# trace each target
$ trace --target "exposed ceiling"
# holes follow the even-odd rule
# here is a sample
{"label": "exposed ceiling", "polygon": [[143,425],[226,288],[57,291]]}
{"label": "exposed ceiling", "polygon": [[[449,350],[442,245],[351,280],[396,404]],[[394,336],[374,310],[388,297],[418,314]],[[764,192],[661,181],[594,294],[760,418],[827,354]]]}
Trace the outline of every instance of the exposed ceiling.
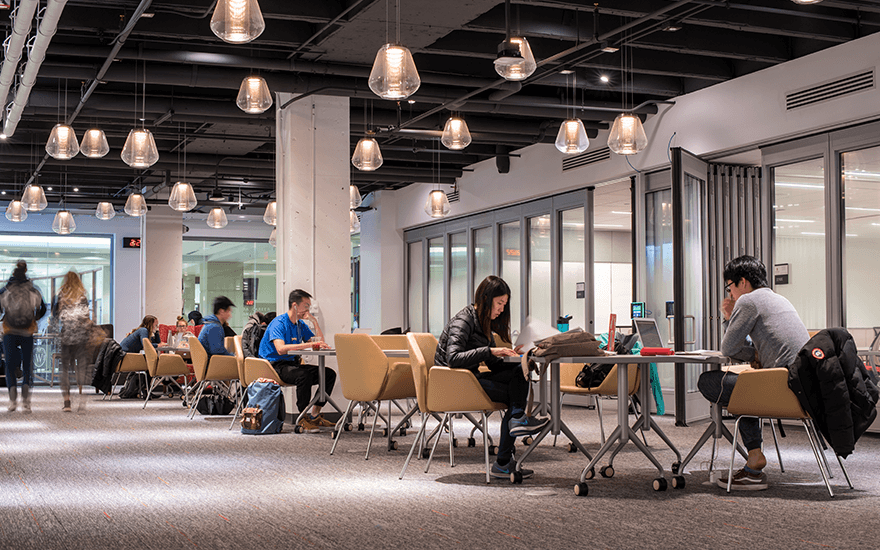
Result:
{"label": "exposed ceiling", "polygon": [[[535,74],[519,86],[499,79],[491,63],[505,34],[505,4],[498,0],[401,0],[400,42],[412,50],[423,84],[410,103],[381,100],[368,89],[367,80],[375,54],[389,35],[394,41],[396,1],[363,0],[259,0],[267,28],[253,43],[237,46],[223,43],[208,28],[215,3],[210,0],[68,0],[16,132],[0,145],[0,189],[16,195],[38,170],[51,205],[56,205],[66,188],[67,202],[87,206],[110,196],[119,207],[131,187],[144,188],[155,203],[177,179],[192,182],[203,206],[205,194],[218,185],[228,197],[225,206],[237,205],[239,189],[246,202],[260,208],[274,196],[275,110],[252,116],[237,109],[234,101],[242,78],[258,70],[273,91],[351,97],[351,149],[368,126],[378,131],[385,165],[374,173],[352,170],[351,179],[365,193],[378,189],[398,189],[415,181],[451,183],[475,162],[511,154],[532,143],[552,143],[572,97],[568,83],[577,80],[574,101],[591,137],[608,127],[622,107],[622,53],[632,68],[626,102],[645,118],[653,115],[662,101],[876,32],[880,27],[880,1],[829,0],[807,7],[785,0],[613,0],[512,0],[511,23],[514,33],[527,36],[539,65]],[[112,151],[105,158],[58,161],[46,156],[44,146],[53,125],[74,115],[77,135],[94,125],[106,131]],[[119,159],[122,144],[143,108],[146,126],[156,135],[160,161],[148,170],[133,170]],[[474,140],[465,151],[447,151],[438,139],[451,108],[463,114]],[[622,49],[614,54],[601,51],[602,41]],[[8,11],[0,17],[9,33]],[[573,69],[574,78],[559,72]],[[386,8],[393,23],[386,26]]]}

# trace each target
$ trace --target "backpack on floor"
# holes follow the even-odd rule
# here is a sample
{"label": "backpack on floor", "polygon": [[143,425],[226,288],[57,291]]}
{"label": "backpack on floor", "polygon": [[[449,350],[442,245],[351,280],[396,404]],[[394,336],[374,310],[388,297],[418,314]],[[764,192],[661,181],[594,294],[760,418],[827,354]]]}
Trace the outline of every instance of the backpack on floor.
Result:
{"label": "backpack on floor", "polygon": [[229,415],[235,407],[235,403],[225,395],[219,394],[211,394],[207,395],[202,395],[196,405],[197,412],[203,415]]}
{"label": "backpack on floor", "polygon": [[254,435],[275,434],[282,431],[285,412],[283,396],[280,386],[273,380],[265,378],[260,378],[251,383],[248,387],[246,393],[247,407],[243,409],[241,422],[242,426],[241,433]]}

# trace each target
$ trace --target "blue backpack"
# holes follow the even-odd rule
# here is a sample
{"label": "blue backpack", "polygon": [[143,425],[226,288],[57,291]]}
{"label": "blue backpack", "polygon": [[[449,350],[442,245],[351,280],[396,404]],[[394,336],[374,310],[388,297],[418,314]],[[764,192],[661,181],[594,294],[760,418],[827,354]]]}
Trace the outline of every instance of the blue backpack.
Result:
{"label": "blue backpack", "polygon": [[249,385],[246,393],[248,406],[242,410],[241,433],[254,435],[275,434],[282,431],[285,412],[283,396],[280,386],[273,380],[266,378],[260,378]]}

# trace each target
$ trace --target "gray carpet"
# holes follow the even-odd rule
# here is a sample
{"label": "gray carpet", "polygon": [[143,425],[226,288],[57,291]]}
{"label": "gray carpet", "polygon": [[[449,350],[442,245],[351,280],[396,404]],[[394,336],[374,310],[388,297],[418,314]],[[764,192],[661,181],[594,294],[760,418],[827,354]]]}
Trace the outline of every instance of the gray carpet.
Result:
{"label": "gray carpet", "polygon": [[[568,453],[564,435],[555,449],[548,438],[533,454],[528,466],[537,472],[534,478],[516,486],[502,479],[485,485],[481,447],[467,448],[465,420],[456,422],[459,441],[454,469],[440,451],[428,474],[423,473],[425,461],[414,460],[402,482],[397,479],[416,429],[397,439],[401,450],[387,452],[382,439],[375,443],[370,461],[364,460],[368,432],[345,432],[334,456],[329,456],[330,434],[294,434],[289,423],[281,435],[250,437],[228,429],[230,417],[187,419],[180,401],[163,398],[142,409],[140,401],[103,401],[92,393],[83,413],[62,413],[58,389],[40,388],[35,393],[32,415],[6,412],[6,392],[0,390],[0,547],[17,549],[172,548],[639,548],[878,548],[880,511],[880,485],[875,476],[880,437],[866,434],[846,463],[856,489],[848,489],[836,463],[832,463],[834,498],[829,498],[802,430],[791,426],[782,442],[786,472],[781,474],[772,447],[768,448],[770,490],[729,495],[706,483],[710,445],[703,449],[688,470],[684,490],[651,491],[650,484],[657,473],[631,444],[616,457],[614,478],[591,480],[589,497],[575,497],[572,487],[586,462],[584,456]],[[563,418],[592,452],[598,449],[598,423],[595,412],[566,406]],[[694,444],[704,425],[676,429],[668,416],[657,421],[684,452]],[[667,467],[675,458],[654,434],[647,434],[649,444]],[[720,463],[727,465],[729,446],[721,449]],[[497,435],[497,415],[491,433]]]}

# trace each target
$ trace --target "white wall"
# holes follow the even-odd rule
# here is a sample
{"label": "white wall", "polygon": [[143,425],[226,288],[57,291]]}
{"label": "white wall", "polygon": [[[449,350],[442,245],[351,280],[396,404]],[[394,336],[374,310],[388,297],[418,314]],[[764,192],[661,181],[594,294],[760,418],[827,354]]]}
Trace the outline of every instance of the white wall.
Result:
{"label": "white wall", "polygon": [[365,212],[361,216],[360,267],[361,280],[360,327],[373,329],[374,334],[393,327],[407,328],[403,318],[404,306],[404,257],[401,252],[405,245],[402,230],[396,228],[397,194],[392,191],[380,191],[374,193],[370,206],[373,210]]}
{"label": "white wall", "polygon": [[181,312],[183,305],[182,286],[182,262],[176,260],[182,257],[182,214],[169,208],[154,208],[146,214],[144,238],[142,246],[145,256],[145,301],[147,312],[159,319],[161,323],[170,324]]}

